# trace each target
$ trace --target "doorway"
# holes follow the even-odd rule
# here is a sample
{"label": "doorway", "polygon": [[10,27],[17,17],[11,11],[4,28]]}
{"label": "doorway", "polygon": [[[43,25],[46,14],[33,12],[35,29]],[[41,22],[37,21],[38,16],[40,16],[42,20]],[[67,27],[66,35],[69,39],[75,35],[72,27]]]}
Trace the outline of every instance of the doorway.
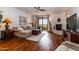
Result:
{"label": "doorway", "polygon": [[42,30],[48,30],[48,20],[49,19],[45,18],[41,17],[43,18],[38,18],[38,22],[40,27],[41,27]]}

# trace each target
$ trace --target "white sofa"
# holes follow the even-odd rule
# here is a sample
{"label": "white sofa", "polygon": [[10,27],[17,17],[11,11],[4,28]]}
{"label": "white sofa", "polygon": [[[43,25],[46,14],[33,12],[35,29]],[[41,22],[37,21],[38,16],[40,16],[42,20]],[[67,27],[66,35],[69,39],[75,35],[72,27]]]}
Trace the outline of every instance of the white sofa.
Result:
{"label": "white sofa", "polygon": [[27,29],[26,25],[25,27],[24,25],[25,28],[24,29],[21,27],[20,27],[16,30],[15,28],[14,31],[15,31],[14,34],[16,36],[25,38],[32,35],[32,28]]}
{"label": "white sofa", "polygon": [[13,34],[18,37],[22,37],[25,38],[32,35],[32,30],[28,29],[30,30],[18,31]]}
{"label": "white sofa", "polygon": [[79,44],[74,43],[69,41],[66,41],[62,43],[55,51],[79,51]]}

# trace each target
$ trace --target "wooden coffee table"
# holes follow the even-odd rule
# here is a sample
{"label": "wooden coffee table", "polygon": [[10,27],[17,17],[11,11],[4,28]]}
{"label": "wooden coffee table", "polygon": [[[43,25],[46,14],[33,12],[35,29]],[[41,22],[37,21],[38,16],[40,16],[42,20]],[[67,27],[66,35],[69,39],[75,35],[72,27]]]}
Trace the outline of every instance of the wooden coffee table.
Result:
{"label": "wooden coffee table", "polygon": [[37,35],[41,33],[41,31],[39,30],[32,30],[32,35]]}

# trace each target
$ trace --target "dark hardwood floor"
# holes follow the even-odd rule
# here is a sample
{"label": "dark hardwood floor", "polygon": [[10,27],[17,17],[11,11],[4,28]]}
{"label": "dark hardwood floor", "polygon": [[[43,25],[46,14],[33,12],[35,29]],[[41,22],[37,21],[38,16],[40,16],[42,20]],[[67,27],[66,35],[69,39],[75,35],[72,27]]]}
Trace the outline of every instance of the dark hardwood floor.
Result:
{"label": "dark hardwood floor", "polygon": [[1,40],[0,41],[0,51],[52,51],[56,49],[63,41],[63,37],[58,35],[49,33],[50,32],[46,32],[46,35],[41,38],[39,42],[36,42],[28,40],[22,38],[14,37],[13,39]]}

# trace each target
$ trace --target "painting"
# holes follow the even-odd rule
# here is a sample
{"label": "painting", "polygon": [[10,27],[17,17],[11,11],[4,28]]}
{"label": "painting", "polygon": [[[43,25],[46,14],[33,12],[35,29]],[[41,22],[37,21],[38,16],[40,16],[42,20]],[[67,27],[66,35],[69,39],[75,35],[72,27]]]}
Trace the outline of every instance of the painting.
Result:
{"label": "painting", "polygon": [[0,24],[2,21],[3,15],[1,13],[0,16]]}
{"label": "painting", "polygon": [[1,23],[0,25],[0,29],[2,27]]}
{"label": "painting", "polygon": [[19,16],[19,25],[27,25],[28,21],[28,18],[23,16]]}
{"label": "painting", "polygon": [[62,20],[59,18],[58,17],[57,22],[60,22]]}

